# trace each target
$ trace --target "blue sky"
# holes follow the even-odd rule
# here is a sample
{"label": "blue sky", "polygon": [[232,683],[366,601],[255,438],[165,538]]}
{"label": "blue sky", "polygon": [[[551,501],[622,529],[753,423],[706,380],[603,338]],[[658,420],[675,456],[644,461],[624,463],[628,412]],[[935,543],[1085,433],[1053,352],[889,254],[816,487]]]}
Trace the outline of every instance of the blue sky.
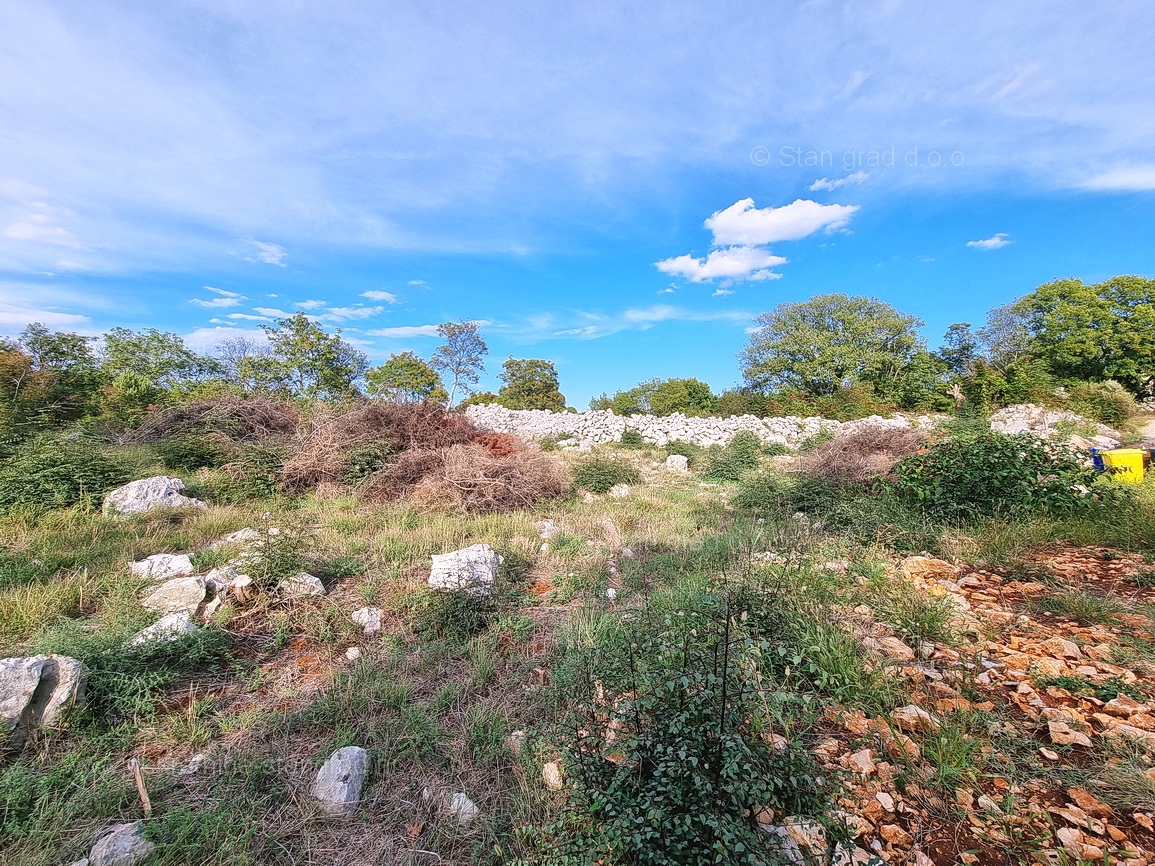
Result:
{"label": "blue sky", "polygon": [[0,5],[0,331],[14,333],[30,320],[94,335],[113,325],[173,329],[206,351],[221,337],[303,308],[380,360],[397,351],[432,352],[435,324],[451,319],[481,319],[492,352],[483,386],[496,389],[500,362],[509,356],[553,359],[572,405],[654,376],[698,376],[720,390],[740,381],[736,358],[756,314],[828,290],[873,295],[922,318],[932,347],[952,321],[981,322],[987,310],[1058,276],[1095,281],[1123,272],[1155,276],[1155,60],[1148,47],[1155,11],[1150,3],[1021,2],[585,3],[331,2],[39,2]]}

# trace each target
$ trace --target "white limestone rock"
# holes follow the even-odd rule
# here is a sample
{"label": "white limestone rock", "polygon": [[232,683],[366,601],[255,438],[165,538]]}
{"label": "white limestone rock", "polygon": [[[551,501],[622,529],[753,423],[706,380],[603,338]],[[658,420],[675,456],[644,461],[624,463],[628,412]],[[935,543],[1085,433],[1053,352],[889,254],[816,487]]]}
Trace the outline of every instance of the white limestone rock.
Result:
{"label": "white limestone rock", "polygon": [[356,610],[351,614],[351,618],[354,623],[361,626],[366,635],[371,635],[380,632],[381,628],[381,620],[382,610],[371,607],[366,607]]}
{"label": "white limestone rock", "polygon": [[151,643],[177,641],[188,635],[196,633],[199,629],[192,621],[188,613],[172,613],[163,617],[152,625],[140,631],[130,639],[129,646],[136,647],[144,646]]}
{"label": "white limestone rock", "polygon": [[311,794],[319,802],[324,813],[333,817],[351,817],[355,814],[359,804],[362,790],[367,779],[371,761],[368,751],[355,745],[336,750],[320,769],[311,788]]}
{"label": "white limestone rock", "polygon": [[147,557],[143,560],[130,563],[129,568],[131,573],[139,577],[161,580],[193,574],[194,569],[190,555],[180,554],[160,553]]}
{"label": "white limestone rock", "polygon": [[326,590],[321,580],[315,576],[305,572],[301,572],[279,582],[277,586],[278,591],[291,596],[322,596],[326,594]]}
{"label": "white limestone rock", "polygon": [[666,459],[664,465],[665,469],[672,472],[683,473],[688,472],[688,459],[685,455],[671,454]]}
{"label": "white limestone rock", "polygon": [[191,617],[195,614],[204,600],[206,591],[206,579],[196,576],[190,576],[165,581],[145,595],[141,600],[142,607],[163,614],[184,613]]}
{"label": "white limestone rock", "polygon": [[89,852],[88,860],[89,866],[137,866],[146,862],[155,853],[155,844],[143,837],[143,822],[137,822],[115,825],[98,840]]}
{"label": "white limestone rock", "polygon": [[179,479],[166,476],[157,476],[134,481],[112,491],[105,496],[103,508],[105,514],[122,514],[143,513],[159,507],[172,508],[184,508],[188,507],[204,509],[208,506],[202,501],[182,495],[186,485]]}
{"label": "white limestone rock", "polygon": [[427,585],[436,590],[463,590],[479,595],[488,595],[495,587],[498,571],[502,558],[488,544],[478,544],[449,553],[431,555],[432,566]]}
{"label": "white limestone rock", "polygon": [[63,656],[49,655],[0,659],[0,743],[15,734],[17,742],[32,728],[56,726],[70,708],[83,700],[87,669],[78,660]]}

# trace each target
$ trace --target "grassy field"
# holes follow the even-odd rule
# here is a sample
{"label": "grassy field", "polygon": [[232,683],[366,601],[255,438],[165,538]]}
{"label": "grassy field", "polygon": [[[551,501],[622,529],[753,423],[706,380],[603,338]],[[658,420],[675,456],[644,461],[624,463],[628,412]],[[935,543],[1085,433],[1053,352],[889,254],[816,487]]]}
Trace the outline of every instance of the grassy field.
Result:
{"label": "grassy field", "polygon": [[[665,471],[662,450],[602,448],[603,453],[636,465],[644,479],[623,496],[575,496],[526,511],[476,516],[429,513],[400,504],[364,505],[349,493],[259,500],[118,519],[79,509],[0,519],[0,642],[4,657],[49,652],[79,657],[90,668],[89,701],[64,730],[39,734],[0,768],[0,860],[13,866],[70,863],[84,856],[99,830],[143,815],[128,761],[139,759],[153,808],[145,827],[163,864],[759,863],[780,861],[757,826],[809,818],[828,838],[896,862],[959,862],[1023,862],[1048,849],[1079,863],[1057,834],[1063,820],[1029,806],[1045,792],[1081,787],[1113,807],[1121,835],[1099,851],[1123,863],[1126,847],[1155,850],[1137,815],[1155,809],[1149,758],[1140,745],[1096,736],[1091,748],[1055,745],[999,682],[982,681],[983,661],[1056,634],[1088,646],[1087,629],[1112,626],[1110,661],[1127,675],[1029,672],[1019,680],[1038,693],[1152,696],[1155,646],[1147,616],[1155,610],[1155,497],[1149,483],[1129,502],[1068,515],[941,520],[890,499],[800,486],[765,461],[739,483]],[[190,553],[202,573],[237,553],[212,544],[241,527],[279,528],[278,555],[285,571],[303,568],[326,581],[325,597],[288,599],[269,589],[247,604],[226,603],[199,634],[147,652],[125,649],[125,639],[156,618],[137,602],[148,581],[130,576],[127,563],[160,552]],[[307,793],[312,777],[334,748],[361,745],[373,755],[372,776],[354,819],[324,819]],[[486,599],[428,590],[429,556],[477,543],[491,544],[504,558],[497,591]],[[1064,576],[1054,557],[1079,548],[1124,569],[1117,580]],[[955,564],[947,583],[972,574],[973,586],[947,591],[903,557],[923,553]],[[463,826],[428,796],[430,791],[463,792],[479,807],[479,818]],[[914,703],[935,715],[934,726],[913,731],[894,721],[894,710]],[[367,604],[383,610],[381,633],[365,636],[349,615]],[[542,768],[554,761],[564,770],[563,790],[548,789]],[[131,452],[140,474],[160,474],[146,447]],[[865,749],[874,764],[864,775],[849,758]],[[976,614],[988,596],[1006,617]],[[889,796],[910,806],[876,816]],[[543,541],[538,522],[554,520],[557,534]]]}

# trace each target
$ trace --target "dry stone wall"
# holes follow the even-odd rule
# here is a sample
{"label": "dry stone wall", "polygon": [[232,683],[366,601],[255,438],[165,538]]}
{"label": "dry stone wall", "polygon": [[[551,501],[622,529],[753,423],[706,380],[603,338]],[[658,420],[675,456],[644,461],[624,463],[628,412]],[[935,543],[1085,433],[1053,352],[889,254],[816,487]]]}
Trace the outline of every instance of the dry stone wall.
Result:
{"label": "dry stone wall", "polygon": [[849,422],[842,422],[816,417],[804,418],[796,417],[760,418],[752,415],[734,416],[727,418],[699,418],[676,414],[665,416],[640,415],[620,416],[609,410],[580,413],[553,412],[546,410],[511,410],[495,404],[468,406],[467,417],[481,429],[514,434],[531,441],[561,436],[573,440],[572,444],[586,446],[619,441],[626,430],[636,430],[646,442],[660,446],[676,439],[703,446],[727,444],[739,431],[751,431],[765,442],[794,447],[824,430],[836,435],[872,425],[902,427],[931,426],[935,421],[928,416],[910,418],[902,416],[884,417],[876,416]]}

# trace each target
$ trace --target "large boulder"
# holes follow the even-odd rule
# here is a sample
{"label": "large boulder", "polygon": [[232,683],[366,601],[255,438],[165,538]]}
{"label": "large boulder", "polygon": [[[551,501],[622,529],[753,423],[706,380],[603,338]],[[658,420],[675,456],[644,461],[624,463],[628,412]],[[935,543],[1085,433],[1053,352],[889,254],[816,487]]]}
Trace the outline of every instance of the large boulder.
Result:
{"label": "large boulder", "polygon": [[429,587],[439,590],[464,590],[479,595],[487,595],[493,590],[502,558],[487,544],[477,544],[466,548],[445,554],[432,555],[432,566],[428,581]]}
{"label": "large boulder", "polygon": [[103,509],[106,514],[122,514],[143,513],[159,507],[172,508],[183,508],[190,507],[204,509],[208,506],[202,501],[182,495],[186,485],[180,479],[166,476],[157,476],[134,481],[112,491],[105,496]]}
{"label": "large boulder", "polygon": [[68,709],[83,700],[86,670],[82,663],[69,657],[50,655],[0,659],[0,741],[14,736],[18,739],[35,727],[51,727],[58,724]]}
{"label": "large boulder", "polygon": [[278,582],[277,589],[285,595],[294,596],[321,596],[326,594],[326,589],[322,581],[317,577],[305,572],[300,572]]}
{"label": "large boulder", "polygon": [[350,746],[336,750],[320,769],[311,788],[312,796],[319,802],[324,813],[334,817],[350,817],[354,815],[359,805],[361,793],[367,778],[371,762],[370,754],[362,747]]}
{"label": "large boulder", "polygon": [[88,857],[88,866],[134,866],[145,863],[154,853],[155,845],[143,836],[143,822],[137,822],[114,825],[93,845]]}

